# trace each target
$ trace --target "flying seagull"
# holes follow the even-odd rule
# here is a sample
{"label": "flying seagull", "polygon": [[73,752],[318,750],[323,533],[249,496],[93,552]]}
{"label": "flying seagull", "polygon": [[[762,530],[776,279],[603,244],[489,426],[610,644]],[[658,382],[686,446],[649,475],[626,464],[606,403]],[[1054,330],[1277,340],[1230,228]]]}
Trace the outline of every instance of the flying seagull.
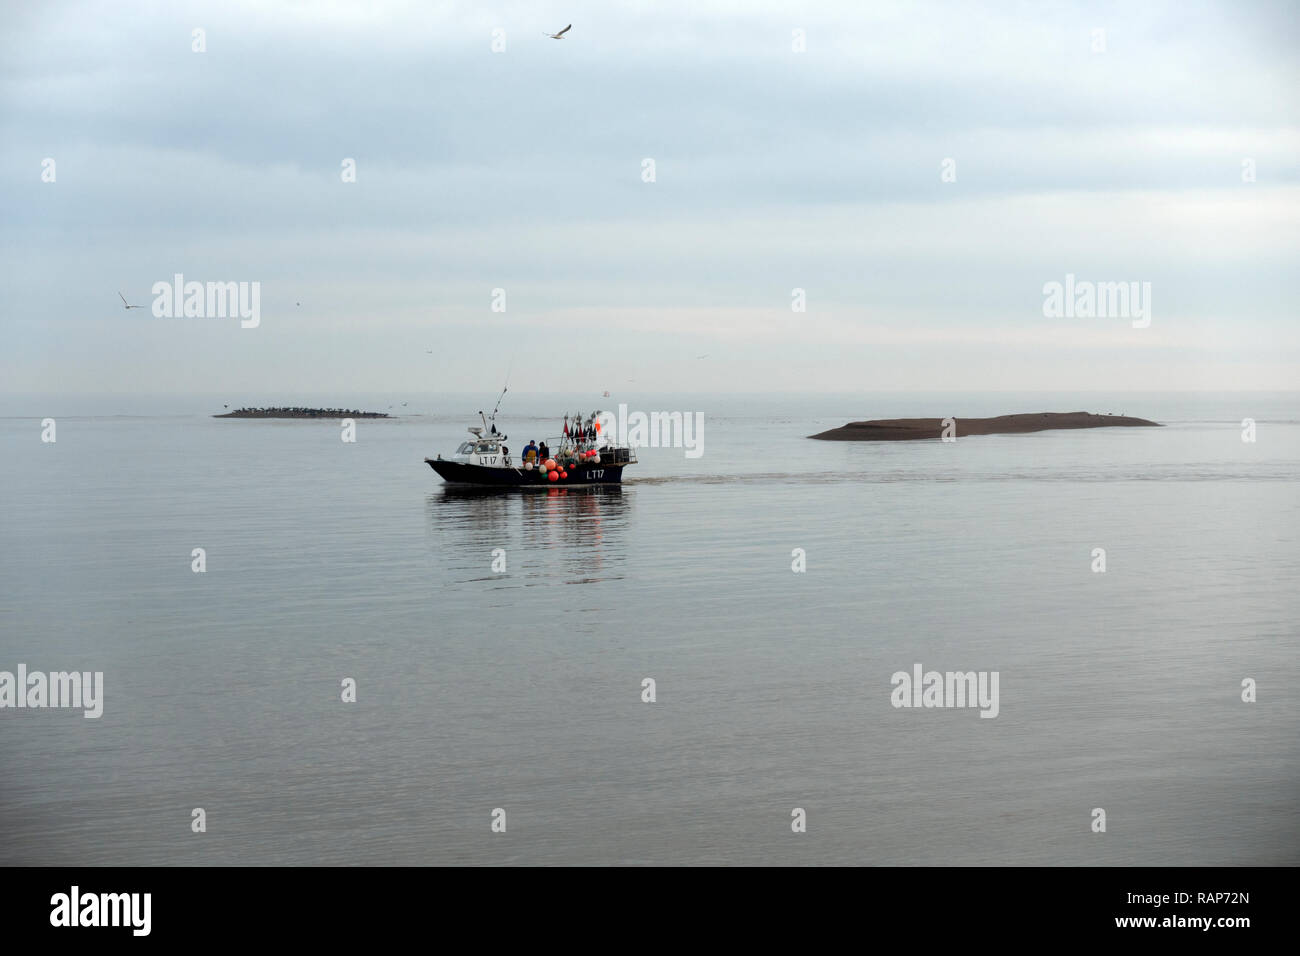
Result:
{"label": "flying seagull", "polygon": [[547,34],[546,36],[553,39],[560,40],[564,38],[564,34],[571,30],[572,24],[570,24],[555,34]]}
{"label": "flying seagull", "polygon": [[132,305],[128,304],[124,296],[119,292],[119,296],[122,300],[126,309],[144,308],[143,306],[137,305]]}

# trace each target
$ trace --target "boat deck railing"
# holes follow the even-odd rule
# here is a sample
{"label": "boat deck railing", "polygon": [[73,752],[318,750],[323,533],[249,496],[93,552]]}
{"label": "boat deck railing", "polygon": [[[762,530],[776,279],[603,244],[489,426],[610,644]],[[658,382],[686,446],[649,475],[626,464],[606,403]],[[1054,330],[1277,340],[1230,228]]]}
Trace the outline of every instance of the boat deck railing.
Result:
{"label": "boat deck railing", "polygon": [[[635,450],[627,446],[619,447],[607,444],[598,448],[603,463],[612,464],[625,464],[638,463]],[[549,437],[543,440],[553,454],[559,454],[564,449],[571,447],[574,443],[562,436],[553,438]],[[581,442],[580,444],[595,448],[595,442]]]}

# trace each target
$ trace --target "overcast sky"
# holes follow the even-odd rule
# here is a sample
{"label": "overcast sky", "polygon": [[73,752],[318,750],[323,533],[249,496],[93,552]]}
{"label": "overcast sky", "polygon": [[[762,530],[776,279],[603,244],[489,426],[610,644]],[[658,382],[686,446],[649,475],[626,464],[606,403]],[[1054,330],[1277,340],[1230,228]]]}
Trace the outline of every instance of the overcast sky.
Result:
{"label": "overcast sky", "polygon": [[[265,3],[7,4],[0,42],[0,239],[3,243],[0,391],[191,392],[495,391],[513,357],[513,390],[603,390],[634,378],[642,391],[1295,389],[1300,382],[1300,3],[657,2]],[[251,330],[228,318],[154,318],[151,287],[178,272],[188,280],[261,282],[261,326]],[[1045,318],[1043,286],[1073,273],[1078,280],[1150,282],[1151,326],[1119,318]],[[807,311],[792,311],[793,289],[805,289]],[[495,288],[505,289],[506,312],[491,311]],[[347,158],[356,161],[356,182],[341,181]],[[655,182],[643,182],[643,160],[654,160]],[[123,310],[117,291],[146,309]],[[572,22],[564,41],[544,37]],[[192,51],[200,27],[207,51]]]}

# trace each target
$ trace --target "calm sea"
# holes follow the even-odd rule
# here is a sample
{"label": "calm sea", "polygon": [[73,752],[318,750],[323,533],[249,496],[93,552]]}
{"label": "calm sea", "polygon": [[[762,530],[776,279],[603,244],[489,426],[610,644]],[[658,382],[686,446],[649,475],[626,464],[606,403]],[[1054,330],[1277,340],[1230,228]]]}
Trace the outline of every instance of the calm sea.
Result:
{"label": "calm sea", "polygon": [[[1067,395],[509,396],[499,417],[514,447],[557,432],[560,413],[605,407],[704,413],[703,456],[645,448],[622,488],[602,492],[465,494],[446,489],[422,458],[452,451],[495,395],[270,396],[259,403],[345,404],[401,416],[358,423],[356,443],[341,442],[337,421],[212,420],[230,398],[0,396],[0,669],[103,671],[104,714],[96,721],[71,710],[0,710],[0,864],[1300,864],[1300,494],[1300,395]],[[1164,429],[1111,429],[892,444],[814,443],[804,436],[855,419],[909,415],[974,416],[1049,410],[1128,413],[1165,422]],[[999,715],[987,720],[974,708],[893,708],[891,674],[924,670],[999,672]],[[57,442],[40,441],[44,417],[56,419]],[[806,811],[807,833],[792,833],[793,809]],[[206,811],[206,833],[191,832],[193,809]],[[1242,442],[1242,419],[1257,422],[1257,441]],[[344,679],[356,681],[356,703],[340,700]],[[193,549],[205,549],[206,572],[191,571]],[[1256,681],[1257,702],[1242,702],[1243,680]],[[505,810],[506,833],[491,832],[494,809]],[[1094,808],[1106,811],[1106,833],[1093,833]]]}

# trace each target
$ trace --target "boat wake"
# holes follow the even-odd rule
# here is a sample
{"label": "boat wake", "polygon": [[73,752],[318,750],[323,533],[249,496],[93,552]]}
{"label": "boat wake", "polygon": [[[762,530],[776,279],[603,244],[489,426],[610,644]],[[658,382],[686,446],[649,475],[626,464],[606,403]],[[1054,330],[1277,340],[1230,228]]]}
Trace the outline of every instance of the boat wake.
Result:
{"label": "boat wake", "polygon": [[1191,471],[1173,467],[1162,470],[1086,472],[1070,471],[937,473],[916,471],[898,471],[871,473],[856,471],[832,472],[783,472],[662,476],[641,476],[624,479],[624,487],[667,485],[724,485],[779,482],[783,484],[814,485],[847,483],[880,484],[913,482],[930,483],[1005,482],[1105,483],[1109,482],[1300,481],[1295,469],[1268,471],[1207,470]]}

